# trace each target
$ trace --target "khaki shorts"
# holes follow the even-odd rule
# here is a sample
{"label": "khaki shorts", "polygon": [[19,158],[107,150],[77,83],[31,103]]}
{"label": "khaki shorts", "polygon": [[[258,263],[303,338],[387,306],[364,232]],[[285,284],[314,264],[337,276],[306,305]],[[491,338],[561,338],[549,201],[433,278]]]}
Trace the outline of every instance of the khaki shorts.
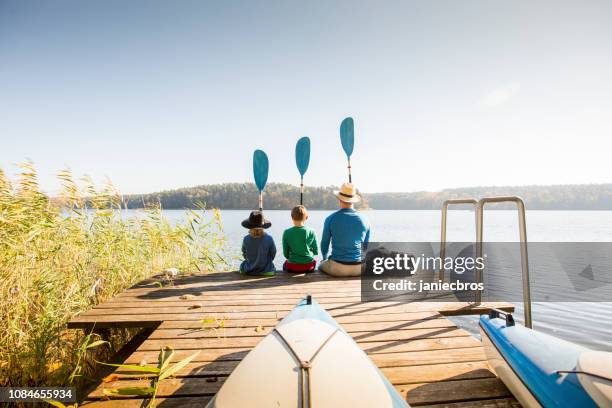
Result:
{"label": "khaki shorts", "polygon": [[360,264],[352,265],[348,265],[337,262],[330,259],[320,262],[319,269],[323,272],[330,275],[340,277],[348,277],[359,276],[361,275],[362,265]]}

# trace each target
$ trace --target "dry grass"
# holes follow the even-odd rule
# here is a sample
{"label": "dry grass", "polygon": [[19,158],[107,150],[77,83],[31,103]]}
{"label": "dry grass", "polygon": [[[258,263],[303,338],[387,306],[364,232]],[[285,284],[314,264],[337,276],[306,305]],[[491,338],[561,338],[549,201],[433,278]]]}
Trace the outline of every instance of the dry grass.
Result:
{"label": "dry grass", "polygon": [[26,386],[43,385],[67,385],[73,379],[78,383],[80,377],[70,376],[87,372],[80,366],[89,359],[83,353],[87,345],[96,339],[85,339],[81,331],[66,330],[66,324],[76,313],[86,310],[141,280],[166,268],[175,267],[182,271],[213,270],[225,264],[223,257],[224,244],[219,213],[215,211],[213,217],[204,217],[204,210],[187,212],[185,224],[174,225],[164,218],[159,208],[145,210],[139,217],[122,217],[120,196],[109,183],[99,191],[86,179],[84,192],[78,188],[68,170],[58,174],[64,188],[60,198],[52,201],[39,190],[36,171],[31,164],[22,164],[19,179],[12,185],[0,169],[0,316],[0,385]]}

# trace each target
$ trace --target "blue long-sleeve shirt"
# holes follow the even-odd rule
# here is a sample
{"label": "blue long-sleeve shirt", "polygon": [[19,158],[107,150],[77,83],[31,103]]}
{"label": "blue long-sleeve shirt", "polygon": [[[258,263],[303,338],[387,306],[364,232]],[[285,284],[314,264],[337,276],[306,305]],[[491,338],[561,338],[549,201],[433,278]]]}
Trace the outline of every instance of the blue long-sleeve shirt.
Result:
{"label": "blue long-sleeve shirt", "polygon": [[327,259],[329,250],[330,240],[332,245],[331,259],[342,262],[358,262],[362,260],[362,243],[366,248],[369,241],[370,228],[369,224],[358,212],[350,208],[338,210],[327,217],[325,221],[323,231],[320,248],[323,259]]}
{"label": "blue long-sleeve shirt", "polygon": [[259,273],[274,271],[275,267],[273,263],[277,250],[273,239],[270,235],[265,234],[261,237],[255,238],[250,235],[246,235],[243,240],[242,248],[242,252],[244,259],[240,266],[240,270],[244,273],[249,274],[261,274]]}

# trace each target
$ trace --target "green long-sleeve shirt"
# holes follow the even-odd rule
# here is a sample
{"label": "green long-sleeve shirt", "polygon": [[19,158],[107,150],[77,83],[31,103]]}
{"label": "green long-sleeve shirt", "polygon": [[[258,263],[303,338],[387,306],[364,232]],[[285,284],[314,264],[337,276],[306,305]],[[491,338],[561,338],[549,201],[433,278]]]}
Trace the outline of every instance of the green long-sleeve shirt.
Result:
{"label": "green long-sleeve shirt", "polygon": [[318,255],[318,249],[316,235],[314,230],[306,226],[298,227],[294,226],[284,231],[282,239],[283,253],[284,257],[291,263],[305,264],[313,261],[315,255]]}

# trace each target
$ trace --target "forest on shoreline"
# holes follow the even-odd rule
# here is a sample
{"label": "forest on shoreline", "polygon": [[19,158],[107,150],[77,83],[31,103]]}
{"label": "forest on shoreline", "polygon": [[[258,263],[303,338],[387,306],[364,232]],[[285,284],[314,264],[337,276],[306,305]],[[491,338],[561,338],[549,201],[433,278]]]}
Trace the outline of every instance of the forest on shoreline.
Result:
{"label": "forest on shoreline", "polygon": [[[437,192],[409,192],[361,193],[363,199],[358,208],[367,208],[381,210],[423,210],[440,209],[443,202],[448,199],[508,195],[519,195],[525,200],[527,208],[531,210],[612,210],[612,184],[581,184],[575,185],[509,186],[474,187],[447,189]],[[202,204],[209,208],[232,209],[252,209],[258,206],[258,191],[253,183],[226,183],[196,186],[140,195],[129,195],[122,197],[126,208],[142,208],[161,205],[163,209],[175,209],[196,208]],[[269,209],[291,209],[299,200],[299,187],[283,183],[269,183],[264,193],[264,208]],[[335,209],[338,203],[332,193],[337,187],[333,186],[319,187],[305,187],[304,204],[311,209]],[[511,208],[507,205],[500,204],[497,208]]]}

